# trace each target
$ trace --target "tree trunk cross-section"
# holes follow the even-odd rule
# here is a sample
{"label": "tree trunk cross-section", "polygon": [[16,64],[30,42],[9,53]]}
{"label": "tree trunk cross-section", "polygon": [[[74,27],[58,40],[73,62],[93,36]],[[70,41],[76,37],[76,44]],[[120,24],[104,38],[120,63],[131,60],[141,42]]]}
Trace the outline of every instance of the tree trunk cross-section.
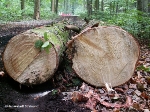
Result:
{"label": "tree trunk cross-section", "polygon": [[111,27],[105,26],[101,26],[99,27],[89,28],[73,38],[74,40],[74,44],[76,51],[72,60],[73,62],[73,68],[79,77],[80,77],[85,81],[95,86],[103,86],[107,83],[111,83],[112,87],[120,85],[124,83],[129,80],[132,76],[133,75],[137,60],[138,60],[139,56],[139,48],[138,44],[132,36],[121,28],[110,26]]}
{"label": "tree trunk cross-section", "polygon": [[[47,27],[41,27],[29,30],[25,32],[13,37],[9,42],[6,47],[4,51],[3,58],[4,65],[6,70],[11,77],[18,82],[22,84],[29,85],[41,84],[42,83],[46,81],[53,76],[54,72],[56,71],[65,48],[64,43],[66,43],[68,39],[68,32],[67,32],[63,30],[64,26],[64,24],[62,23],[58,23],[53,26]],[[44,40],[43,37],[46,31],[49,38],[49,41],[52,46],[49,51],[49,53],[48,54],[45,50],[41,50],[37,48],[35,48],[35,42],[38,40]]]}

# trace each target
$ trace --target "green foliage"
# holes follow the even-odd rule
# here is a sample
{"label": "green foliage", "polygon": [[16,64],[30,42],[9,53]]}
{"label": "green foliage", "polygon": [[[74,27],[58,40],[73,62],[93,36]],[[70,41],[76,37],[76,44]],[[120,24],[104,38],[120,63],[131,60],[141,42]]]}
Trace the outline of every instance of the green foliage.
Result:
{"label": "green foliage", "polygon": [[56,95],[59,91],[57,89],[53,89],[52,91],[52,95]]}
{"label": "green foliage", "polygon": [[41,40],[37,40],[35,43],[35,47],[41,49],[43,44],[43,41]]}
{"label": "green foliage", "polygon": [[52,45],[49,41],[49,39],[46,31],[44,34],[44,41],[40,40],[37,40],[35,43],[35,47],[41,50],[43,50],[44,49],[48,54],[49,52],[49,51],[52,46]]}
{"label": "green foliage", "polygon": [[146,72],[150,72],[150,67],[146,67],[142,65],[138,67],[137,66],[137,70],[141,70]]}
{"label": "green foliage", "polygon": [[[20,0],[0,0],[0,22],[7,21],[16,21],[29,20],[33,20],[34,8],[34,0],[26,0],[25,3],[25,9],[23,10],[21,10],[21,7]],[[41,1],[40,15],[40,19],[52,19],[57,17],[57,15],[51,12],[50,7],[50,1],[46,0],[45,1]]]}

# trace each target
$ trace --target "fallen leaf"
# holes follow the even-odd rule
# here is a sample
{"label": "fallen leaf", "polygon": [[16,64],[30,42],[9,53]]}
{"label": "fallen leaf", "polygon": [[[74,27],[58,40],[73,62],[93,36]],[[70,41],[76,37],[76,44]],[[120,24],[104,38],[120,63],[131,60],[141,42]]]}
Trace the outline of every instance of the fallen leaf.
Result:
{"label": "fallen leaf", "polygon": [[140,96],[137,96],[136,94],[131,97],[136,101],[140,101],[141,100]]}
{"label": "fallen leaf", "polygon": [[150,112],[150,110],[148,109],[144,109],[143,108],[144,112]]}
{"label": "fallen leaf", "polygon": [[2,78],[5,74],[3,71],[0,71],[0,75]]}
{"label": "fallen leaf", "polygon": [[135,103],[135,101],[132,106],[134,108],[137,110],[140,110],[140,106],[139,103]]}
{"label": "fallen leaf", "polygon": [[88,97],[86,97],[82,94],[78,92],[74,92],[72,95],[72,98],[71,98],[73,102],[84,102],[88,101]]}
{"label": "fallen leaf", "polygon": [[100,94],[104,94],[106,92],[102,89],[98,89],[100,93]]}
{"label": "fallen leaf", "polygon": [[105,102],[107,101],[104,101],[100,102],[101,104],[107,107],[118,108],[120,108],[124,106],[121,104],[111,103]]}
{"label": "fallen leaf", "polygon": [[137,89],[140,91],[144,91],[144,85],[140,83],[137,83]]}
{"label": "fallen leaf", "polygon": [[120,92],[124,93],[124,90],[121,88],[115,88],[114,90],[118,92]]}
{"label": "fallen leaf", "polygon": [[150,86],[150,76],[146,76],[145,78],[148,85],[149,84]]}
{"label": "fallen leaf", "polygon": [[137,83],[135,79],[135,78],[132,77],[130,80],[131,85],[132,84],[136,84]]}
{"label": "fallen leaf", "polygon": [[142,76],[140,72],[141,71],[137,71],[138,79],[142,78]]}
{"label": "fallen leaf", "polygon": [[95,110],[96,106],[98,102],[97,99],[93,98],[90,98],[87,102],[85,106],[88,108],[92,109],[90,110]]}
{"label": "fallen leaf", "polygon": [[149,99],[149,95],[145,92],[142,92],[141,97],[142,97],[147,100]]}
{"label": "fallen leaf", "polygon": [[125,102],[124,107],[130,107],[132,105],[133,101],[131,97],[127,96],[126,97],[126,104]]}
{"label": "fallen leaf", "polygon": [[120,109],[116,108],[112,110],[114,111],[112,112],[120,112]]}
{"label": "fallen leaf", "polygon": [[142,93],[138,90],[136,90],[134,91],[137,96],[140,96],[141,94]]}
{"label": "fallen leaf", "polygon": [[129,87],[131,89],[137,89],[137,84],[131,84],[130,82]]}
{"label": "fallen leaf", "polygon": [[88,92],[90,89],[88,85],[84,83],[83,82],[81,88],[80,86],[81,91]]}

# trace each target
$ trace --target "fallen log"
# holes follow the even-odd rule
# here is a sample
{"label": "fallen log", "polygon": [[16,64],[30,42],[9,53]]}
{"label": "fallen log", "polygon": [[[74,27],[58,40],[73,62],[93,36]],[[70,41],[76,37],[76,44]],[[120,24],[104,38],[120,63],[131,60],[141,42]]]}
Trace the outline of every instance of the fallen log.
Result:
{"label": "fallen log", "polygon": [[[27,85],[31,85],[40,84],[46,81],[53,76],[54,72],[56,71],[62,56],[63,56],[63,52],[65,48],[65,44],[68,40],[68,32],[64,30],[64,24],[62,23],[57,23],[52,26],[42,27],[37,28],[29,30],[25,32],[15,36],[9,41],[5,49],[3,54],[3,58],[4,66],[8,74],[16,81],[22,84]],[[44,48],[46,48],[47,45],[48,47],[49,46],[46,52]],[[43,45],[41,45],[40,44],[42,43],[39,42],[43,42]],[[43,38],[43,35],[47,37]],[[35,47],[39,47],[39,45],[41,48],[37,48]],[[45,46],[43,49],[41,46]],[[36,43],[38,44],[36,46],[35,42]]]}
{"label": "fallen log", "polygon": [[73,38],[72,42],[68,43],[73,45],[75,47],[72,60],[73,64],[72,67],[78,76],[84,80],[86,82],[90,84],[98,87],[103,86],[112,86],[112,87],[120,85],[124,83],[129,80],[132,76],[133,75],[137,60],[138,60],[140,51],[139,48],[137,41],[128,33],[122,29],[118,27],[110,26],[100,26],[98,27],[88,28],[81,33],[74,37]]}

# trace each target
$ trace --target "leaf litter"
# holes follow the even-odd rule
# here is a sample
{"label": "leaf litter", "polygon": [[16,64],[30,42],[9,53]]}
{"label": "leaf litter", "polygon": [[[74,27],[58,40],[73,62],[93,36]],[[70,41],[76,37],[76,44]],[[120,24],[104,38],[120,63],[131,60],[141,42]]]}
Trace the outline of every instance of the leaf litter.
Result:
{"label": "leaf litter", "polygon": [[[82,81],[80,81],[84,83],[74,86],[77,88],[75,89],[68,89],[68,87],[66,88],[67,92],[63,92],[62,90],[62,94],[64,95],[64,99],[62,100],[71,100],[75,103],[82,107],[91,109],[91,112],[127,112],[125,111],[132,112],[150,112],[150,49],[145,46],[143,47],[141,47],[141,54],[138,64],[134,73],[131,79],[126,83],[120,86],[118,86],[110,89],[114,90],[112,91],[108,91],[106,87],[96,88],[94,87],[89,85]],[[72,83],[75,81],[71,81],[74,76],[73,72],[69,72],[71,73],[69,80],[67,78],[67,83]],[[76,79],[77,81],[75,82],[78,82],[78,80]],[[72,84],[71,84],[72,86],[74,85]]]}

